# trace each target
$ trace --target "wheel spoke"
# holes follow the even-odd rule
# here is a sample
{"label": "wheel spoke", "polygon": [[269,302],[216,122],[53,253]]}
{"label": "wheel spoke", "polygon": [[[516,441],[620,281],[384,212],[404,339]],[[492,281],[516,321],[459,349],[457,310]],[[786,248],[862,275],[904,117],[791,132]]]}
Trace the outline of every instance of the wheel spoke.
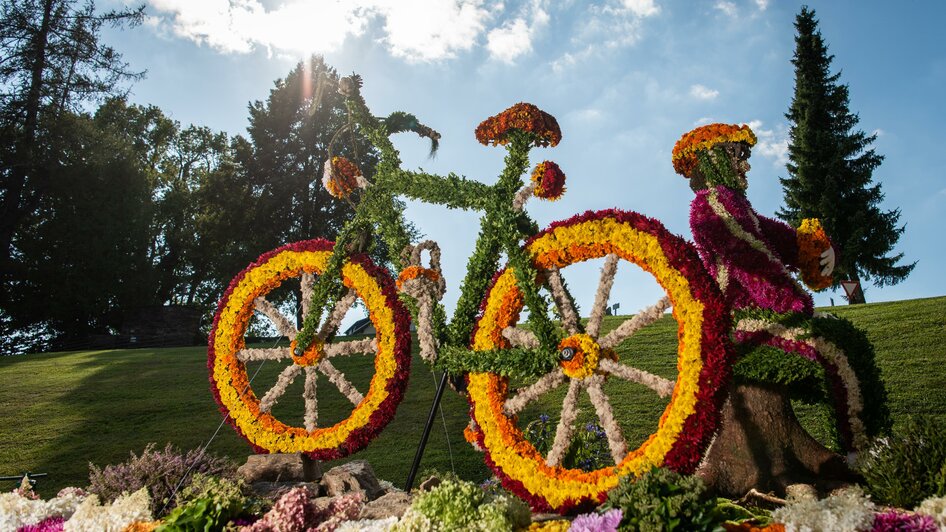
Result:
{"label": "wheel spoke", "polygon": [[564,381],[565,375],[561,368],[556,369],[540,378],[540,379],[531,385],[518,391],[516,395],[505,402],[503,409],[504,413],[508,416],[516,415],[524,409],[527,405],[536,400],[542,395],[560,386]]}
{"label": "wheel spoke", "polygon": [[615,465],[619,464],[623,460],[627,453],[627,445],[621,432],[621,430],[615,418],[613,410],[609,400],[602,388],[602,384],[604,379],[602,375],[594,375],[589,380],[587,387],[590,398],[607,436],[609,446]]}
{"label": "wheel spoke", "polygon": [[338,356],[347,356],[357,354],[365,354],[374,353],[377,348],[377,342],[375,338],[365,338],[358,340],[332,343],[325,346],[325,358],[330,358]]}
{"label": "wheel spoke", "polygon": [[539,341],[536,335],[532,332],[528,330],[516,327],[508,327],[503,330],[502,334],[514,347],[534,349],[539,347]]}
{"label": "wheel spoke", "polygon": [[244,363],[253,361],[272,360],[279,360],[286,359],[291,357],[291,351],[287,348],[247,348],[238,351],[236,355],[237,359]]}
{"label": "wheel spoke", "polygon": [[275,384],[264,396],[260,402],[260,411],[267,413],[271,411],[272,407],[276,404],[278,400],[286,391],[287,387],[291,384],[302,369],[302,367],[294,364],[287,367],[279,376]]}
{"label": "wheel spoke", "polygon": [[314,367],[310,366],[305,368],[305,382],[303,396],[305,403],[305,412],[304,421],[306,430],[310,432],[314,431],[317,427],[318,418],[317,409],[317,401],[316,392],[318,375]]}
{"label": "wheel spoke", "polygon": [[263,297],[259,297],[254,301],[255,305],[255,310],[261,313],[271,321],[280,335],[288,337],[290,341],[294,339],[298,331],[288,318],[281,312],[270,302]]}
{"label": "wheel spoke", "polygon": [[613,284],[617,269],[619,257],[614,254],[609,254],[606,258],[605,263],[601,271],[601,275],[593,306],[585,332],[595,339],[598,335]]}
{"label": "wheel spoke", "polygon": [[599,345],[603,348],[612,349],[644,327],[648,326],[661,318],[665,310],[671,306],[671,302],[669,298],[665,296],[652,306],[646,309],[641,311],[632,318],[623,322],[599,341]]}
{"label": "wheel spoke", "polygon": [[347,397],[352,404],[357,405],[361,403],[363,399],[363,395],[350,383],[338,369],[327,360],[323,359],[317,367],[338,389],[341,393]]}
{"label": "wheel spoke", "polygon": [[580,321],[572,300],[568,295],[560,271],[556,268],[545,271],[549,284],[549,288],[556,306],[563,321],[563,326],[569,335],[580,333]]}
{"label": "wheel spoke", "polygon": [[353,290],[348,290],[344,296],[338,300],[332,312],[322,326],[317,336],[320,340],[324,341],[327,337],[335,331],[348,311],[354,303],[357,296]]}
{"label": "wheel spoke", "polygon": [[301,305],[303,316],[308,315],[310,311],[311,301],[315,279],[315,275],[304,271],[300,279],[301,292],[300,296],[301,298]]}
{"label": "wheel spoke", "polygon": [[645,371],[618,363],[611,360],[602,358],[599,362],[599,367],[606,372],[625,380],[638,383],[648,387],[657,393],[660,397],[664,398],[668,397],[672,394],[675,383],[672,381]]}
{"label": "wheel spoke", "polygon": [[569,388],[563,403],[561,415],[557,428],[553,444],[546,461],[549,466],[555,466],[559,465],[565,454],[571,441],[574,430],[574,426],[578,411],[577,406],[580,391],[583,387],[582,381],[578,379],[572,379]]}

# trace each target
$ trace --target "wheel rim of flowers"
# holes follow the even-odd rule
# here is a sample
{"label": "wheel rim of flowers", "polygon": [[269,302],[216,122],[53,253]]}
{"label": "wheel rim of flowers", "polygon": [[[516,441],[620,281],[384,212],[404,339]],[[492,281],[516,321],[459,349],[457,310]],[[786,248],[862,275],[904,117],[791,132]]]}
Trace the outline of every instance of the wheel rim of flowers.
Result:
{"label": "wheel rim of flowers", "polygon": [[[303,452],[316,459],[325,460],[339,458],[360,450],[378,434],[392,417],[406,387],[410,361],[410,337],[407,312],[397,297],[393,282],[385,269],[376,266],[365,256],[354,256],[341,268],[347,291],[320,325],[318,340],[301,356],[293,355],[292,347],[270,348],[246,348],[244,337],[253,314],[258,313],[270,321],[281,335],[287,336],[293,342],[297,332],[292,319],[282,314],[265,296],[289,279],[299,279],[304,312],[308,313],[311,289],[316,277],[327,265],[333,246],[332,242],[316,239],[287,245],[265,254],[234,278],[218,306],[210,336],[208,362],[212,391],[229,423],[259,452]],[[320,427],[318,421],[318,377],[321,373],[352,404],[354,409],[348,417],[330,426]],[[362,301],[377,332],[374,337],[325,344],[324,340],[337,329],[342,319],[358,298]],[[332,362],[333,357],[373,354],[375,371],[367,391],[363,395]],[[297,378],[305,378],[302,397],[304,408],[303,427],[284,423],[271,414],[272,407],[286,394],[286,388]],[[250,361],[288,364],[281,372],[275,384],[259,398],[250,385],[246,365]]]}
{"label": "wheel rim of flowers", "polygon": [[[715,285],[703,268],[691,245],[666,231],[658,222],[635,213],[613,210],[582,215],[553,225],[526,243],[534,264],[544,276],[569,337],[589,341],[600,351],[597,362],[583,366],[594,371],[574,373],[563,368],[566,361],[533,383],[511,394],[506,379],[492,373],[473,373],[467,377],[471,412],[478,429],[471,435],[485,451],[487,462],[507,488],[528,501],[535,510],[567,512],[601,502],[623,476],[640,473],[658,464],[683,472],[694,471],[719,423],[719,415],[734,356],[728,340],[729,314]],[[482,314],[472,338],[475,351],[508,347],[534,347],[538,342],[527,330],[514,327],[523,303],[511,268],[498,275],[484,301]],[[679,328],[678,373],[676,383],[615,360],[609,350],[656,320],[671,306]],[[638,449],[628,449],[602,385],[606,377],[643,384],[662,396],[671,396],[657,429]],[[653,275],[666,292],[666,296],[608,334],[598,334],[619,259],[632,263]],[[576,401],[582,391],[587,392],[606,434],[615,465],[589,472],[561,467],[560,462],[575,429]],[[569,384],[552,448],[544,458],[517,427],[517,414],[540,396],[564,385]],[[589,321],[583,329],[575,310],[562,295],[559,269],[588,259],[606,257]]]}

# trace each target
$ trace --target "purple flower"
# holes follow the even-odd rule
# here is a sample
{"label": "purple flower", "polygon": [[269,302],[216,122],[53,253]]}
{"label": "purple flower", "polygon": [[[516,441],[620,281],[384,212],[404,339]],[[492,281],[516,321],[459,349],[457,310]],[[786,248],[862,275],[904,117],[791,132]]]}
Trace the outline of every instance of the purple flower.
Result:
{"label": "purple flower", "polygon": [[927,515],[902,513],[895,511],[890,511],[875,515],[872,532],[936,532],[938,528],[932,517]]}
{"label": "purple flower", "polygon": [[620,509],[612,509],[602,514],[592,513],[579,515],[573,521],[569,529],[570,532],[616,532],[617,528],[621,521],[623,514]]}
{"label": "purple flower", "polygon": [[548,414],[542,413],[541,415],[540,413],[539,419],[542,423],[546,423],[549,422],[550,418]]}
{"label": "purple flower", "polygon": [[16,532],[62,532],[64,527],[64,519],[61,517],[54,517],[48,518],[35,525],[29,525],[18,528]]}

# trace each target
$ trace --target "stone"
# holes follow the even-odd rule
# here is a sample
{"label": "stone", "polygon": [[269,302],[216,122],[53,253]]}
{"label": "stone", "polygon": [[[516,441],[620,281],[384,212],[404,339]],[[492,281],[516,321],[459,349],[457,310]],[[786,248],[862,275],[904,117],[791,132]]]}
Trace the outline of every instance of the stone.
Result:
{"label": "stone", "polygon": [[363,460],[354,460],[331,469],[323,474],[320,485],[324,494],[328,496],[339,496],[352,491],[363,491],[367,500],[372,501],[385,493],[369,463]]}
{"label": "stone", "polygon": [[318,462],[311,460],[299,453],[285,454],[275,453],[273,454],[261,454],[249,456],[245,464],[238,468],[237,473],[247,484],[253,484],[259,482],[289,482],[318,481],[321,476],[321,469]]}
{"label": "stone", "polygon": [[793,484],[786,487],[786,497],[795,500],[818,500],[818,493],[816,489],[812,484]]}
{"label": "stone", "polygon": [[286,493],[294,488],[302,486],[308,487],[310,492],[317,495],[320,488],[319,484],[300,482],[272,482],[262,481],[250,484],[250,489],[257,497],[274,501],[277,500]]}
{"label": "stone", "polygon": [[368,502],[362,511],[359,518],[377,520],[393,517],[400,518],[411,504],[411,495],[402,491],[392,491],[372,501]]}
{"label": "stone", "polygon": [[430,491],[441,484],[441,480],[436,476],[432,476],[420,483],[418,488],[420,491],[425,492]]}

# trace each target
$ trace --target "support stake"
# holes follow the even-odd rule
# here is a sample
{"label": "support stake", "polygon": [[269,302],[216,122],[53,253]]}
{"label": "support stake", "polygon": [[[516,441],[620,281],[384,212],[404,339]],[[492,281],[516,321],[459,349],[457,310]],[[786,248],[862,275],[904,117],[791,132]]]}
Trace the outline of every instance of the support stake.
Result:
{"label": "support stake", "polygon": [[413,486],[418,469],[435,419],[435,415],[442,397],[445,388],[447,384],[448,376],[447,372],[443,372],[429,414],[428,419],[411,468],[406,484],[405,492],[410,492]]}

